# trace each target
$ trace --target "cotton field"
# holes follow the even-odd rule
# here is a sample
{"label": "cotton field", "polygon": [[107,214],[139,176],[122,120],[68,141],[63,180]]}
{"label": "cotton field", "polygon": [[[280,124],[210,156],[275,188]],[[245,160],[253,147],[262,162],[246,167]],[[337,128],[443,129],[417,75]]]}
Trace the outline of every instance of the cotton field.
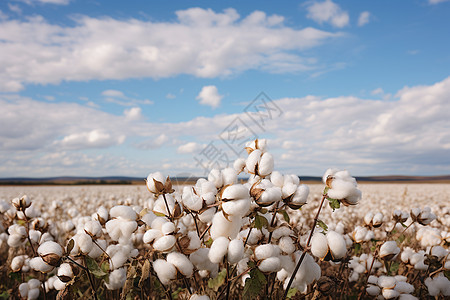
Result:
{"label": "cotton field", "polygon": [[167,174],[150,173],[142,186],[20,186],[0,188],[0,222],[1,297],[16,299],[71,299],[83,297],[102,299],[310,299],[350,297],[364,299],[443,299],[450,296],[450,255],[450,184],[358,184],[347,170],[324,169],[323,184],[306,184],[295,175],[281,173],[274,168],[273,158],[263,139],[247,144],[248,157],[236,160],[233,168],[211,171],[207,179],[200,179],[193,185],[174,185]]}

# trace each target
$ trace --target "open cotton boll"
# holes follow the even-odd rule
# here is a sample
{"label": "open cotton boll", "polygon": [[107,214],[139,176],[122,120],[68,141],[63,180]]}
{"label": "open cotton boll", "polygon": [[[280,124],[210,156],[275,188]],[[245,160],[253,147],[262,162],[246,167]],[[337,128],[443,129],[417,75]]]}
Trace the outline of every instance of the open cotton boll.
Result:
{"label": "open cotton boll", "polygon": [[116,290],[122,288],[124,285],[127,277],[126,274],[126,270],[123,268],[118,268],[120,269],[116,269],[110,273],[109,272],[108,283],[104,282],[108,290]]}
{"label": "open cotton boll", "polygon": [[378,286],[370,285],[366,288],[366,291],[369,295],[374,296],[376,296],[380,294],[381,290]]}
{"label": "open cotton boll", "polygon": [[237,216],[231,215],[228,217],[230,221],[226,219],[221,211],[218,211],[214,216],[212,220],[212,225],[210,229],[210,235],[213,240],[217,239],[219,237],[226,237],[232,239],[236,238],[242,225],[242,216]]}
{"label": "open cotton boll", "polygon": [[200,248],[194,252],[190,254],[189,259],[198,270],[207,270],[212,273],[212,277],[214,277],[213,273],[214,274],[218,274],[218,264],[213,263],[209,260],[209,256],[210,248]]}
{"label": "open cotton boll", "polygon": [[345,240],[344,240],[343,236],[338,233],[334,231],[329,231],[326,235],[326,237],[328,242],[328,246],[334,259],[340,259],[344,257],[347,251],[346,246]]}
{"label": "open cotton boll", "polygon": [[37,251],[39,255],[44,256],[46,256],[52,254],[57,256],[60,257],[63,255],[63,250],[61,246],[57,243],[52,241],[47,241],[40,245]]}
{"label": "open cotton boll", "polygon": [[228,246],[230,241],[225,237],[218,237],[218,238],[214,240],[209,251],[208,256],[211,262],[216,263],[220,263],[223,259],[228,250]]}
{"label": "open cotton boll", "polygon": [[244,245],[242,240],[238,239],[232,239],[228,245],[228,254],[227,256],[228,262],[232,264],[236,263],[242,259],[244,255]]}
{"label": "open cotton boll", "polygon": [[172,252],[168,254],[166,259],[168,263],[170,263],[175,266],[178,271],[185,276],[188,277],[192,276],[193,272],[193,265],[189,259],[184,255],[180,253],[176,252]]}
{"label": "open cotton boll", "polygon": [[141,219],[147,226],[151,226],[152,222],[158,217],[152,212],[150,211],[148,212],[144,215],[141,217]]}
{"label": "open cotton boll", "polygon": [[318,232],[313,235],[313,236],[311,240],[311,253],[315,256],[321,259],[322,259],[327,255],[328,251],[328,242],[327,237],[323,234]]}
{"label": "open cotton boll", "polygon": [[174,265],[162,259],[157,259],[157,260],[153,262],[153,268],[157,274],[158,277],[163,284],[169,284],[171,280],[175,279],[177,274],[177,270]]}
{"label": "open cotton boll", "polygon": [[54,267],[48,264],[40,257],[35,257],[31,259],[30,259],[29,263],[30,267],[34,270],[39,271],[42,273],[47,273],[53,270],[54,268]]}
{"label": "open cotton boll", "polygon": [[278,245],[281,251],[287,254],[291,254],[296,250],[295,245],[291,237],[287,236],[284,236],[279,239]]}
{"label": "open cotton boll", "polygon": [[227,200],[244,199],[249,198],[249,191],[246,187],[241,184],[235,184],[225,188],[222,193],[222,200]]}
{"label": "open cotton boll", "polygon": [[199,218],[201,222],[207,223],[211,222],[216,212],[216,208],[215,207],[211,207],[213,208],[210,208],[198,215]]}
{"label": "open cotton boll", "polygon": [[129,249],[120,245],[121,244],[116,244],[118,245],[109,245],[107,249],[106,248],[106,252],[109,256],[111,261],[111,268],[116,269],[120,268],[125,264],[129,257]]}
{"label": "open cotton boll", "polygon": [[257,260],[261,260],[266,259],[273,256],[277,256],[280,254],[280,250],[278,247],[278,246],[271,244],[262,244],[264,245],[259,245],[259,246],[255,248],[255,256]]}
{"label": "open cotton boll", "polygon": [[274,185],[278,187],[282,188],[284,184],[284,179],[283,175],[279,172],[277,171],[273,171],[270,176],[270,180],[272,183]]}
{"label": "open cotton boll", "polygon": [[300,206],[306,204],[309,193],[309,188],[307,185],[303,184],[302,184],[298,186],[293,196],[290,200],[290,203],[288,204],[290,207],[295,209],[296,208],[291,206],[295,205],[299,205]]}
{"label": "open cotton boll", "polygon": [[397,282],[394,289],[395,290],[401,294],[409,294],[414,292],[414,286],[406,282],[401,281],[397,281]]}
{"label": "open cotton boll", "polygon": [[270,187],[265,190],[261,195],[257,202],[257,203],[262,205],[265,204],[269,205],[282,199],[282,192],[280,188],[273,186],[275,187]]}
{"label": "open cotton boll", "polygon": [[250,153],[246,161],[246,166],[248,173],[252,174],[256,174],[256,167],[261,159],[262,151],[258,149],[256,149]]}
{"label": "open cotton boll", "polygon": [[100,257],[103,253],[103,250],[107,248],[107,244],[106,240],[96,240],[96,244],[93,245],[91,251],[89,251],[88,256],[95,259],[96,258]]}
{"label": "open cotton boll", "polygon": [[161,228],[162,233],[166,235],[169,234],[173,233],[175,230],[175,225],[171,222],[167,222],[163,224]]}
{"label": "open cotton boll", "polygon": [[162,232],[160,230],[156,229],[151,229],[146,231],[143,237],[143,242],[146,243],[150,243],[154,241],[154,240],[159,238],[163,236]]}
{"label": "open cotton boll", "polygon": [[245,167],[246,164],[245,159],[241,158],[237,158],[239,159],[236,159],[233,165],[233,168],[239,173],[243,171]]}
{"label": "open cotton boll", "polygon": [[279,258],[277,257],[269,257],[269,258],[262,260],[258,266],[258,269],[262,272],[267,273],[278,272],[280,269],[281,271],[281,263]]}
{"label": "open cotton boll", "polygon": [[380,276],[378,279],[378,285],[383,288],[393,289],[395,286],[397,281],[396,281],[395,277],[389,276]]}
{"label": "open cotton boll", "polygon": [[183,205],[187,207],[187,208],[191,210],[198,211],[202,208],[203,204],[203,202],[202,198],[198,195],[194,193],[194,188],[189,186],[190,187],[187,186],[183,188],[182,199]]}
{"label": "open cotton boll", "polygon": [[390,299],[397,298],[400,294],[400,293],[393,289],[386,289],[386,288],[382,290],[382,294],[385,299]]}
{"label": "open cotton boll", "polygon": [[168,236],[163,236],[155,241],[154,240],[153,247],[154,249],[161,252],[165,252],[171,250],[174,245],[175,245],[176,241],[176,237],[173,235],[166,235]]}
{"label": "open cotton boll", "polygon": [[263,177],[270,175],[273,170],[274,166],[274,160],[272,154],[271,154],[267,152],[263,153],[258,164],[258,174]]}
{"label": "open cotton boll", "polygon": [[70,264],[66,263],[64,263],[60,265],[57,272],[57,276],[59,277],[61,281],[66,282],[70,281],[74,276],[73,271],[73,270]]}
{"label": "open cotton boll", "polygon": [[160,172],[156,172],[154,173],[150,173],[147,178],[146,183],[147,187],[149,191],[155,194],[157,194],[162,191],[159,191],[155,184],[155,181],[159,182],[164,185],[166,181],[166,177]]}
{"label": "open cotton boll", "polygon": [[232,201],[230,201],[222,203],[222,208],[225,213],[232,216],[243,217],[247,214],[250,208],[250,206],[251,202],[249,198],[244,198],[246,199],[240,199]]}
{"label": "open cotton boll", "polygon": [[209,296],[205,295],[202,295],[194,294],[188,299],[191,300],[210,300]]}
{"label": "open cotton boll", "polygon": [[136,212],[129,206],[121,205],[120,205],[112,207],[109,214],[111,218],[118,218],[120,217],[126,220],[134,221],[136,220],[138,216]]}
{"label": "open cotton boll", "polygon": [[101,237],[102,233],[102,228],[101,224],[98,221],[92,220],[85,223],[84,227],[84,231],[89,235],[92,237],[98,238]]}
{"label": "open cotton boll", "polygon": [[231,185],[236,183],[237,181],[237,173],[235,169],[233,168],[226,168],[221,171],[223,181],[223,185]]}
{"label": "open cotton boll", "polygon": [[208,181],[212,182],[215,186],[217,188],[219,188],[223,186],[223,179],[221,171],[217,169],[212,169],[208,175]]}
{"label": "open cotton boll", "polygon": [[401,250],[397,247],[397,243],[394,241],[386,241],[380,248],[380,254],[379,254],[381,258],[390,260],[394,258],[400,251]]}
{"label": "open cotton boll", "polygon": [[248,235],[249,229],[247,228],[239,232],[239,237],[245,240],[246,240],[248,245],[255,245],[260,241],[263,236],[260,230],[252,230],[250,233],[250,235]]}

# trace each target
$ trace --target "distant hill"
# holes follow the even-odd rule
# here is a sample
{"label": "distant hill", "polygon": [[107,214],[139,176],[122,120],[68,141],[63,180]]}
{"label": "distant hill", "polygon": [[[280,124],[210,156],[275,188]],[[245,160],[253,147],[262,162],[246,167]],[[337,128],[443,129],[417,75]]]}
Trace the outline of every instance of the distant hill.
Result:
{"label": "distant hill", "polygon": [[[62,177],[30,178],[25,177],[7,178],[0,178],[0,185],[87,185],[92,184],[96,185],[111,184],[144,184],[145,181],[143,177],[110,176],[106,177],[81,177],[66,176]],[[388,175],[386,176],[372,176],[356,177],[357,181],[361,183],[365,182],[372,183],[396,183],[400,182],[415,183],[450,183],[450,175],[430,176],[414,176],[392,175]],[[171,179],[174,185],[178,184],[195,183],[199,177],[175,177]],[[300,176],[301,180],[305,182],[317,183],[321,182],[321,177],[311,176]]]}

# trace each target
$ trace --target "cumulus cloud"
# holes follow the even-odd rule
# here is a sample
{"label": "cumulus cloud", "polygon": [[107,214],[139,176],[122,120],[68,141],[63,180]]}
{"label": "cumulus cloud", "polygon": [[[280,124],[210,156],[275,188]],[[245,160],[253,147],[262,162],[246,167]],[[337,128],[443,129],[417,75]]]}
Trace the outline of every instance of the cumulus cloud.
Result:
{"label": "cumulus cloud", "polygon": [[[176,20],[169,22],[144,21],[135,19],[121,20],[108,17],[96,18],[81,15],[74,18],[75,26],[69,26],[50,23],[41,16],[26,17],[22,20],[13,20],[7,19],[0,22],[0,43],[2,50],[0,61],[0,91],[15,92],[22,90],[26,84],[57,84],[63,81],[77,81],[136,78],[165,78],[183,74],[187,74],[203,78],[226,76],[251,69],[257,69],[272,72],[286,72],[307,70],[317,63],[311,55],[301,55],[304,51],[323,44],[331,39],[341,37],[342,33],[333,33],[309,27],[298,29],[285,25],[283,17],[256,11],[245,17],[241,17],[234,9],[227,9],[222,12],[216,12],[210,9],[191,8],[176,12]],[[338,25],[340,21],[332,21]]]}
{"label": "cumulus cloud", "polygon": [[347,26],[349,23],[349,16],[347,12],[341,9],[339,5],[330,0],[326,0],[322,2],[315,1],[310,3],[307,7],[308,15],[307,13],[307,18],[309,18],[320,24],[326,23],[330,23],[332,26],[340,28]]}
{"label": "cumulus cloud", "polygon": [[428,2],[431,4],[437,4],[450,1],[450,0],[429,0]]}
{"label": "cumulus cloud", "polygon": [[361,27],[369,23],[370,19],[370,12],[366,11],[364,11],[359,15],[358,22],[358,26]]}
{"label": "cumulus cloud", "polygon": [[134,108],[126,109],[124,110],[124,114],[127,119],[130,120],[139,120],[143,118],[142,113],[142,109],[139,107],[132,107]]}
{"label": "cumulus cloud", "polygon": [[[276,118],[265,122],[264,132],[244,113],[218,115],[211,117],[198,117],[185,122],[173,123],[154,123],[143,119],[130,122],[125,115],[114,115],[74,103],[44,102],[21,97],[0,95],[0,174],[7,177],[35,166],[37,175],[40,168],[44,169],[41,157],[55,155],[53,164],[67,162],[80,158],[86,170],[90,170],[89,159],[97,167],[103,160],[94,155],[83,158],[80,151],[84,149],[103,148],[101,153],[107,153],[108,147],[125,147],[134,154],[125,161],[140,170],[154,166],[158,169],[164,163],[170,163],[173,167],[169,171],[185,171],[200,174],[199,167],[185,156],[178,156],[174,153],[192,153],[193,157],[200,145],[212,144],[227,153],[231,161],[237,158],[220,138],[222,133],[237,119],[243,120],[260,138],[271,137],[271,150],[275,156],[278,170],[299,174],[320,175],[328,167],[338,167],[352,170],[355,175],[406,174],[445,174],[450,172],[450,132],[448,126],[448,112],[450,108],[450,77],[431,85],[406,87],[398,91],[390,101],[344,96],[329,98],[310,96],[299,98],[286,98],[275,100],[275,104],[284,112]],[[188,133],[190,142],[181,145],[179,140],[186,140]],[[165,150],[154,156],[151,151],[159,151],[162,146]],[[137,152],[142,153],[142,157],[134,157]],[[67,154],[61,156],[56,155],[62,151]],[[124,165],[124,173],[130,169]],[[127,140],[134,142],[127,146]]]}
{"label": "cumulus cloud", "polygon": [[147,99],[141,100],[132,98],[125,95],[122,91],[117,90],[113,90],[109,89],[111,90],[106,90],[101,93],[101,95],[105,97],[105,101],[123,106],[133,106],[141,104],[145,105],[149,105],[153,104],[153,101]]}
{"label": "cumulus cloud", "polygon": [[182,145],[177,148],[177,153],[183,154],[197,152],[195,151],[200,151],[204,146],[194,142],[189,142],[187,143]]}
{"label": "cumulus cloud", "polygon": [[200,104],[210,106],[213,108],[217,108],[220,104],[223,97],[223,95],[220,95],[216,86],[211,85],[209,86],[204,86],[197,97],[195,98],[200,101],[199,102]]}
{"label": "cumulus cloud", "polygon": [[68,5],[70,2],[70,0],[15,0],[28,4],[28,5],[41,4],[47,4],[64,5]]}

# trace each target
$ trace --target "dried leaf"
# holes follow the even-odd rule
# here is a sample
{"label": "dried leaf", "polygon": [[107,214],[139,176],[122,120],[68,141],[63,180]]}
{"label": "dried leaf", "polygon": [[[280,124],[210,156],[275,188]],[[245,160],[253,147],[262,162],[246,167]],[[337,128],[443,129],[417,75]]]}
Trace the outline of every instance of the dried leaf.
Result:
{"label": "dried leaf", "polygon": [[212,278],[208,280],[208,287],[216,292],[219,290],[220,286],[222,286],[225,282],[226,277],[227,273],[226,274],[226,269],[224,269],[214,278]]}
{"label": "dried leaf", "polygon": [[175,190],[173,190],[171,181],[169,176],[168,176],[165,183],[164,188],[166,193],[171,193]]}
{"label": "dried leaf", "polygon": [[51,253],[41,256],[44,261],[45,262],[50,265],[55,267],[58,266],[60,260],[60,256],[54,253]]}
{"label": "dried leaf", "polygon": [[74,244],[75,244],[73,239],[70,239],[66,247],[66,253],[69,254],[72,250],[74,248]]}
{"label": "dried leaf", "polygon": [[142,287],[145,280],[149,277],[150,273],[150,264],[149,260],[145,260],[145,261],[142,267],[141,276],[139,283],[139,286]]}
{"label": "dried leaf", "polygon": [[164,190],[164,186],[161,182],[156,180],[153,178],[154,183],[156,190],[158,193],[162,193]]}
{"label": "dried leaf", "polygon": [[331,190],[332,186],[332,182],[334,178],[333,176],[329,175],[326,180],[326,186],[330,188]]}

